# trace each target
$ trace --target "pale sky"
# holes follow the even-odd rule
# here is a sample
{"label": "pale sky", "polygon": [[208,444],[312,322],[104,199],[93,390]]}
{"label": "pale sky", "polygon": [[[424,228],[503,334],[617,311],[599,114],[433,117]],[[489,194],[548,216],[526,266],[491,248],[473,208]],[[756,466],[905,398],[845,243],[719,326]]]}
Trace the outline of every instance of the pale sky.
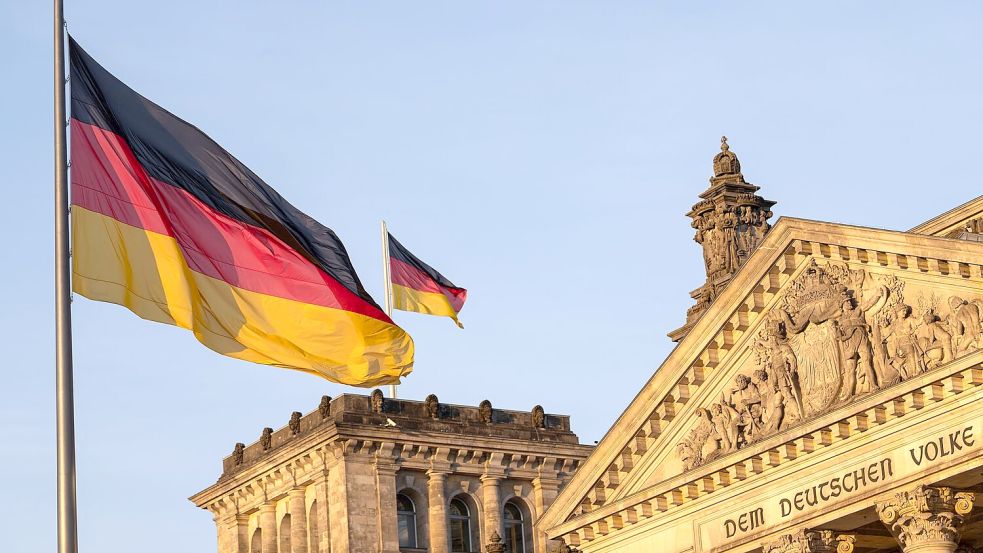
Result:
{"label": "pale sky", "polygon": [[[583,443],[599,440],[673,346],[664,333],[679,326],[704,275],[701,255],[685,214],[706,186],[721,134],[727,134],[747,176],[783,215],[903,230],[980,194],[982,2],[657,2],[651,1],[335,2],[67,0],[66,14],[73,37],[106,68],[136,90],[204,130],[297,206],[338,232],[368,290],[381,301],[380,218],[401,242],[457,284],[470,289],[461,331],[448,319],[398,312],[394,318],[417,340],[416,368],[399,393],[414,400],[435,392],[442,401],[526,410],[539,403],[549,412],[568,414]],[[322,394],[367,393],[305,375],[224,358],[199,345],[187,331],[142,321],[121,307],[75,298],[74,309],[80,535],[81,551],[161,553],[216,550],[211,515],[194,507],[186,497],[214,482],[233,443],[256,441],[263,426],[284,426],[293,410],[312,411]],[[0,398],[0,527],[6,552],[54,551],[54,377],[53,373],[51,19],[49,2],[1,0],[0,7],[4,128],[0,172],[5,196],[2,333],[6,356]]]}

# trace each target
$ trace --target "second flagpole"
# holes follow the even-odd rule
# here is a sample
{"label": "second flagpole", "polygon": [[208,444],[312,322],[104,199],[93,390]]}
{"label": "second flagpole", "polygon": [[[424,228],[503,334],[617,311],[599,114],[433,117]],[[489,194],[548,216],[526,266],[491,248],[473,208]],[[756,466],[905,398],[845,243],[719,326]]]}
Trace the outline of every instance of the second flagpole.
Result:
{"label": "second flagpole", "polygon": [[[387,316],[391,319],[393,312],[392,297],[393,299],[391,273],[391,266],[389,250],[389,235],[386,220],[381,220],[381,232],[383,263],[383,271],[385,291],[384,308]],[[389,387],[390,393],[390,397],[394,399],[397,397],[397,385],[394,384]]]}

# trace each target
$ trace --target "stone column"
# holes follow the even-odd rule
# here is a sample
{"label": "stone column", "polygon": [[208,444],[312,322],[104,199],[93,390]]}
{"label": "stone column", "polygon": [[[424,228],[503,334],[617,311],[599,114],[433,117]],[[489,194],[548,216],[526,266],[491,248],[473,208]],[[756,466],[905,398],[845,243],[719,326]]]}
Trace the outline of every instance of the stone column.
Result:
{"label": "stone column", "polygon": [[328,470],[323,470],[315,479],[314,483],[316,507],[316,520],[311,522],[317,530],[317,536],[311,535],[312,542],[309,545],[309,550],[316,553],[323,553],[330,550],[330,540],[329,497],[329,489]]}
{"label": "stone column", "polygon": [[432,469],[427,472],[428,479],[429,529],[430,553],[448,553],[449,548],[448,521],[446,511],[445,489],[447,472]]}
{"label": "stone column", "polygon": [[376,464],[379,515],[381,549],[382,553],[399,553],[399,540],[397,530],[396,477],[398,466],[392,463],[378,462]]}
{"label": "stone column", "polygon": [[291,553],[308,553],[308,530],[306,506],[306,497],[305,488],[301,487],[292,488],[288,493],[288,510],[290,515]]}
{"label": "stone column", "polygon": [[484,527],[482,536],[488,544],[492,534],[499,536],[500,540],[503,532],[502,523],[502,512],[503,506],[501,502],[500,484],[502,479],[500,476],[486,474],[481,476],[484,518]]}
{"label": "stone column", "polygon": [[249,534],[248,530],[249,516],[244,514],[238,514],[236,517],[236,534],[237,544],[235,549],[235,553],[249,553]]}
{"label": "stone column", "polygon": [[[532,480],[533,487],[534,513],[533,522],[538,522],[541,517],[559,494],[559,479],[540,476]],[[534,525],[533,531],[535,547],[535,551],[546,552],[548,548],[549,541],[545,531]]]}
{"label": "stone column", "polygon": [[854,549],[855,537],[851,535],[840,535],[828,530],[811,531],[807,530],[802,530],[797,533],[784,535],[770,542],[763,544],[762,553],[852,553]]}
{"label": "stone column", "polygon": [[969,492],[957,492],[948,487],[933,487],[920,485],[911,490],[898,493],[891,499],[876,504],[876,510],[880,519],[889,529],[899,543],[904,553],[955,553],[960,540],[959,530],[964,520],[964,516],[972,511],[976,496]]}
{"label": "stone column", "polygon": [[261,529],[262,543],[262,553],[277,553],[278,548],[276,522],[276,506],[274,502],[269,501],[260,506],[259,525]]}

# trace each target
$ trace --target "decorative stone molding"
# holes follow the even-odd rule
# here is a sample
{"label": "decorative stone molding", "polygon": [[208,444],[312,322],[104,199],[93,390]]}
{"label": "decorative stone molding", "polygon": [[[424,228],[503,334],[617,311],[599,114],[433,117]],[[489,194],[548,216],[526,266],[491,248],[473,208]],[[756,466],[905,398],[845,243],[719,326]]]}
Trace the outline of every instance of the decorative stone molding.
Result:
{"label": "decorative stone molding", "polygon": [[505,544],[501,542],[503,541],[497,530],[493,529],[489,538],[489,541],[485,548],[486,553],[504,553],[506,548]]}
{"label": "decorative stone molding", "polygon": [[762,553],[850,553],[854,552],[855,537],[851,535],[839,535],[829,530],[820,530],[816,531],[802,530],[795,534],[782,535],[777,539],[762,546]]}
{"label": "decorative stone molding", "polygon": [[950,551],[954,551],[960,541],[959,530],[965,516],[973,510],[976,496],[970,492],[957,492],[948,487],[935,487],[920,485],[912,490],[898,493],[891,499],[876,504],[876,510],[880,519],[889,529],[898,541],[906,553],[910,553],[922,550],[929,551],[939,551],[946,547]]}

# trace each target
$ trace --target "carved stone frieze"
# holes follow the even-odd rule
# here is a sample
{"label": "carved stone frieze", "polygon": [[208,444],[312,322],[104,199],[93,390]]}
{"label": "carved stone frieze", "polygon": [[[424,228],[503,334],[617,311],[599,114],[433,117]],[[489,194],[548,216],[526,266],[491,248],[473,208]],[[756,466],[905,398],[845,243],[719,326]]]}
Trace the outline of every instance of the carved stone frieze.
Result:
{"label": "carved stone frieze", "polygon": [[889,529],[905,551],[913,551],[921,547],[943,544],[954,550],[960,541],[959,530],[965,516],[972,511],[975,501],[975,494],[968,492],[957,492],[948,487],[935,487],[920,485],[910,491],[898,493],[891,499],[876,504],[876,510],[880,519]]}
{"label": "carved stone frieze", "polygon": [[874,273],[865,268],[853,269],[845,262],[812,260],[788,286],[778,306],[766,315],[749,347],[751,351],[729,386],[710,404],[697,409],[693,427],[676,448],[687,470],[750,444],[865,395],[931,370],[983,346],[983,298],[967,297],[965,292],[939,295],[943,287],[908,282],[888,272]]}
{"label": "carved stone frieze", "polygon": [[762,553],[850,553],[854,552],[855,537],[851,535],[840,535],[828,530],[811,531],[806,529],[794,534],[789,534],[781,536],[777,539],[762,546]]}

